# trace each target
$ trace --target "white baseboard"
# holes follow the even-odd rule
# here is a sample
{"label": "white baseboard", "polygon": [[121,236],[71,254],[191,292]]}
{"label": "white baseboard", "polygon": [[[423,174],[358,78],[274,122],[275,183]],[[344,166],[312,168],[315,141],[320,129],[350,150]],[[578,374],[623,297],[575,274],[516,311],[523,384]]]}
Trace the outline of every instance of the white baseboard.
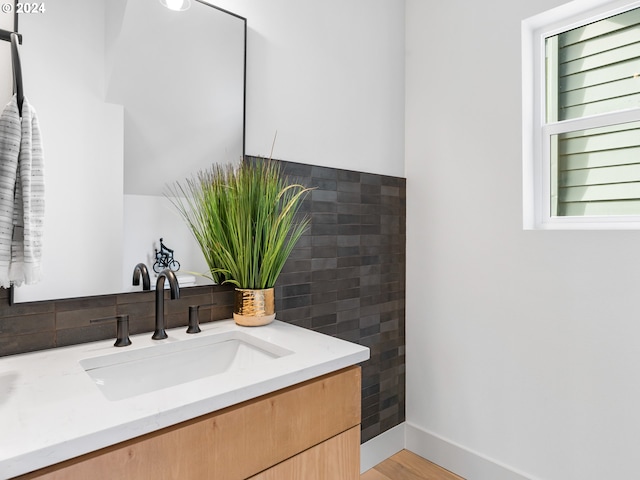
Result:
{"label": "white baseboard", "polygon": [[360,458],[361,462],[361,474],[383,461],[402,450],[405,444],[405,424],[402,423],[379,435],[361,445],[361,454]]}
{"label": "white baseboard", "polygon": [[405,435],[405,448],[418,455],[468,480],[539,480],[534,477],[524,474],[497,461],[480,454],[409,423],[404,423]]}

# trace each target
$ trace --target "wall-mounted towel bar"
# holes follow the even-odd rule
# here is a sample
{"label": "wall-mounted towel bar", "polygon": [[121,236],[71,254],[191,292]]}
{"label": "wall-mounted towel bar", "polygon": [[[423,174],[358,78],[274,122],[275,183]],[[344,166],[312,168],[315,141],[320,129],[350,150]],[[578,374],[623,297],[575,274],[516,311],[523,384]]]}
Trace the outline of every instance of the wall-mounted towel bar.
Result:
{"label": "wall-mounted towel bar", "polygon": [[18,49],[19,39],[18,34],[12,32],[10,35],[12,59],[14,82],[14,91],[16,94],[19,113],[22,117],[22,108],[24,96],[23,89],[22,72],[19,48]]}
{"label": "wall-mounted towel bar", "polygon": [[22,73],[20,57],[18,45],[22,43],[22,35],[16,32],[8,31],[0,28],[0,40],[9,41],[11,42],[11,50],[13,71],[14,87],[14,92],[17,96],[18,109],[21,117],[22,113],[22,107],[24,95],[23,92]]}
{"label": "wall-mounted towel bar", "polygon": [[6,41],[10,41],[11,37],[11,33],[17,35],[19,44],[22,44],[22,34],[17,33],[15,32],[2,29],[0,29],[0,40]]}

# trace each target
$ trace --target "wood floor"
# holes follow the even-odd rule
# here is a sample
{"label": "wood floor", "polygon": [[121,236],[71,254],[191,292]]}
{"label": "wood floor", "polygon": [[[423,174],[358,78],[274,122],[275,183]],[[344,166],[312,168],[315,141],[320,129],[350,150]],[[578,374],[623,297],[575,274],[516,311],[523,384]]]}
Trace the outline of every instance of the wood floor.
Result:
{"label": "wood floor", "polygon": [[361,475],[361,480],[464,480],[463,478],[452,473],[436,465],[413,453],[403,449],[402,451],[389,458]]}

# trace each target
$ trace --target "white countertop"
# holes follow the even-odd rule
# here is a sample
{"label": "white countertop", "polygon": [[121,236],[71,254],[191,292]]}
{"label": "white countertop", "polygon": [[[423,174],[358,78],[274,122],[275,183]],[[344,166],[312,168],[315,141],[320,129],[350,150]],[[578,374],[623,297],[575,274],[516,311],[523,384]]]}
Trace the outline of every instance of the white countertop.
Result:
{"label": "white countertop", "polygon": [[[115,348],[112,340],[96,342],[0,358],[0,478],[6,479],[50,465],[257,397],[369,359],[369,348],[277,321],[263,327],[239,327],[231,320],[201,324],[202,334],[187,335],[184,327],[167,331],[170,338],[154,342],[147,333],[130,337],[133,344],[127,347]],[[240,331],[294,352],[249,369],[239,369],[116,401],[108,400],[80,364],[80,360],[126,351],[131,351],[198,337],[233,331]]]}

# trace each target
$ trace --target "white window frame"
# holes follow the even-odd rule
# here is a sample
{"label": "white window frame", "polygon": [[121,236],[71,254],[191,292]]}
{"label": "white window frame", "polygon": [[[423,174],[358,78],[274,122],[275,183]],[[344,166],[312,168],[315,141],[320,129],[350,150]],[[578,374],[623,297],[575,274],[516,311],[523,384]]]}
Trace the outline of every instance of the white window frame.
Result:
{"label": "white window frame", "polygon": [[640,121],[640,108],[635,108],[552,123],[547,126],[545,100],[545,38],[639,7],[640,0],[575,0],[569,3],[522,21],[522,136],[523,158],[523,228],[529,229],[640,229],[640,215],[591,216],[577,217],[551,217],[551,136],[571,131],[581,130],[619,123]]}

